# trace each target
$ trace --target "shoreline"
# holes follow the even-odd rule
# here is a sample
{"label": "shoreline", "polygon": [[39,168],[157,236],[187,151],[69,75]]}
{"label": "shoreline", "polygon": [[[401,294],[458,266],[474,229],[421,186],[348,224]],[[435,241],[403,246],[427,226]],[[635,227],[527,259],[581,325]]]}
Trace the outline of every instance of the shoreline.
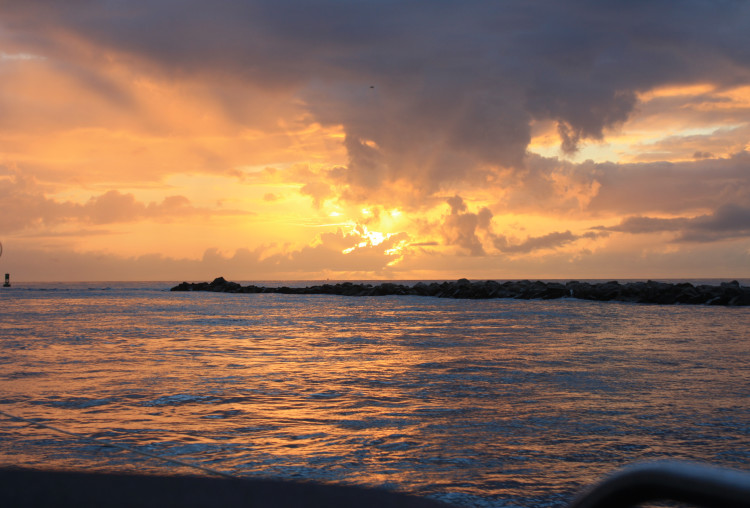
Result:
{"label": "shoreline", "polygon": [[454,282],[432,283],[418,282],[412,286],[388,282],[377,284],[348,282],[301,287],[268,287],[252,285],[243,286],[239,283],[227,281],[221,276],[210,282],[191,283],[183,282],[169,290],[178,292],[201,291],[250,294],[266,293],[307,295],[322,294],[349,296],[371,296],[408,295],[463,299],[483,299],[506,298],[528,300],[570,298],[598,301],[612,301],[667,305],[677,304],[698,305],[750,306],[750,287],[743,287],[737,281],[723,282],[719,286],[705,285],[694,285],[690,283],[669,283],[653,281],[620,283],[616,281],[593,283],[574,281],[564,283],[521,280],[501,283],[493,281],[481,281],[473,282],[462,278]]}

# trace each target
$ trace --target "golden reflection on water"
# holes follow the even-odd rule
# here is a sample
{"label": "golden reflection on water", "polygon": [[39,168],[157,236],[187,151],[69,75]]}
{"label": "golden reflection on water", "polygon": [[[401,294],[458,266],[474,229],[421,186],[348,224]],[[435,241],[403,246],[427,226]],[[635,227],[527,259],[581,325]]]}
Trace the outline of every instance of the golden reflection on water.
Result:
{"label": "golden reflection on water", "polygon": [[[260,475],[389,486],[436,496],[455,494],[464,505],[482,499],[560,503],[577,488],[626,463],[642,459],[680,457],[746,466],[750,457],[732,451],[748,446],[746,399],[750,369],[742,333],[750,322],[750,312],[734,309],[642,306],[571,301],[538,302],[496,301],[474,302],[411,297],[357,298],[316,296],[179,294],[37,295],[2,300],[2,409],[28,418],[37,418],[68,430],[192,461],[240,475]],[[1,463],[50,467],[164,472],[166,465],[13,422],[5,427]]]}

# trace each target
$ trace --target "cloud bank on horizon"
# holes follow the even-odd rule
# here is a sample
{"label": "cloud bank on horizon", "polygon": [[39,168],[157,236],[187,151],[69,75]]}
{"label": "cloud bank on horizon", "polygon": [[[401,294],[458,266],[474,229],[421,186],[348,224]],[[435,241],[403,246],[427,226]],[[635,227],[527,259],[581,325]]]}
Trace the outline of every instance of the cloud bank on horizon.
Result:
{"label": "cloud bank on horizon", "polygon": [[458,276],[509,278],[750,276],[750,6],[744,1],[505,1],[300,1],[97,0],[0,2],[0,237],[6,248],[3,266],[21,279],[204,279],[220,274],[237,279],[310,278],[450,278]]}

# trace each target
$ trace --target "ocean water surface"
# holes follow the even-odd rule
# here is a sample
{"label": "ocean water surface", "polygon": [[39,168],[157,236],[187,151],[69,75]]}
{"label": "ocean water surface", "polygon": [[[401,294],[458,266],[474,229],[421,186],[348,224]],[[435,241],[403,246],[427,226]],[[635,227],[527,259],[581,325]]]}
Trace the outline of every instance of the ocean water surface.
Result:
{"label": "ocean water surface", "polygon": [[[320,295],[169,293],[170,283],[145,283],[91,283],[19,284],[0,290],[0,410],[64,430],[245,477],[268,477],[373,486],[415,493],[462,506],[564,506],[579,489],[619,467],[639,461],[676,457],[750,471],[750,308],[646,305],[579,301],[457,300],[410,296],[354,297]],[[194,470],[0,416],[0,465],[97,471],[133,471],[160,474],[203,474]]]}

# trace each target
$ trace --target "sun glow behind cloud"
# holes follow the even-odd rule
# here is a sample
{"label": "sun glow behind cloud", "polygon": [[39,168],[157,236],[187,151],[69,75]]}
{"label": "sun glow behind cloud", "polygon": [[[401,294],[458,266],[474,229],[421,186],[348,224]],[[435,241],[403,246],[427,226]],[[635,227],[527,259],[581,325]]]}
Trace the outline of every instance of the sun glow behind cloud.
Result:
{"label": "sun glow behind cloud", "polygon": [[[564,9],[552,2],[541,10],[519,1],[495,7],[472,1],[460,12],[408,4],[394,6],[396,19],[364,3],[338,10],[326,4],[303,20],[271,3],[256,11],[223,3],[212,8],[213,25],[200,30],[202,6],[175,20],[160,2],[94,3],[84,11],[48,3],[43,13],[20,4],[0,6],[0,143],[0,236],[6,249],[3,260],[19,279],[72,278],[113,278],[106,271],[119,266],[129,279],[211,277],[218,273],[237,279],[343,277],[401,278],[492,277],[742,276],[750,265],[750,236],[743,228],[743,214],[750,201],[749,143],[750,133],[750,63],[725,48],[742,47],[748,12],[709,12],[696,5],[681,8],[679,17],[666,6],[596,6],[582,23],[573,4]],[[690,26],[690,19],[714,19],[705,30],[685,39],[680,30],[652,33],[635,23],[645,8],[655,25]],[[339,19],[352,30],[332,32],[318,28],[320,19]],[[722,234],[703,235],[703,224],[714,224]]]}

